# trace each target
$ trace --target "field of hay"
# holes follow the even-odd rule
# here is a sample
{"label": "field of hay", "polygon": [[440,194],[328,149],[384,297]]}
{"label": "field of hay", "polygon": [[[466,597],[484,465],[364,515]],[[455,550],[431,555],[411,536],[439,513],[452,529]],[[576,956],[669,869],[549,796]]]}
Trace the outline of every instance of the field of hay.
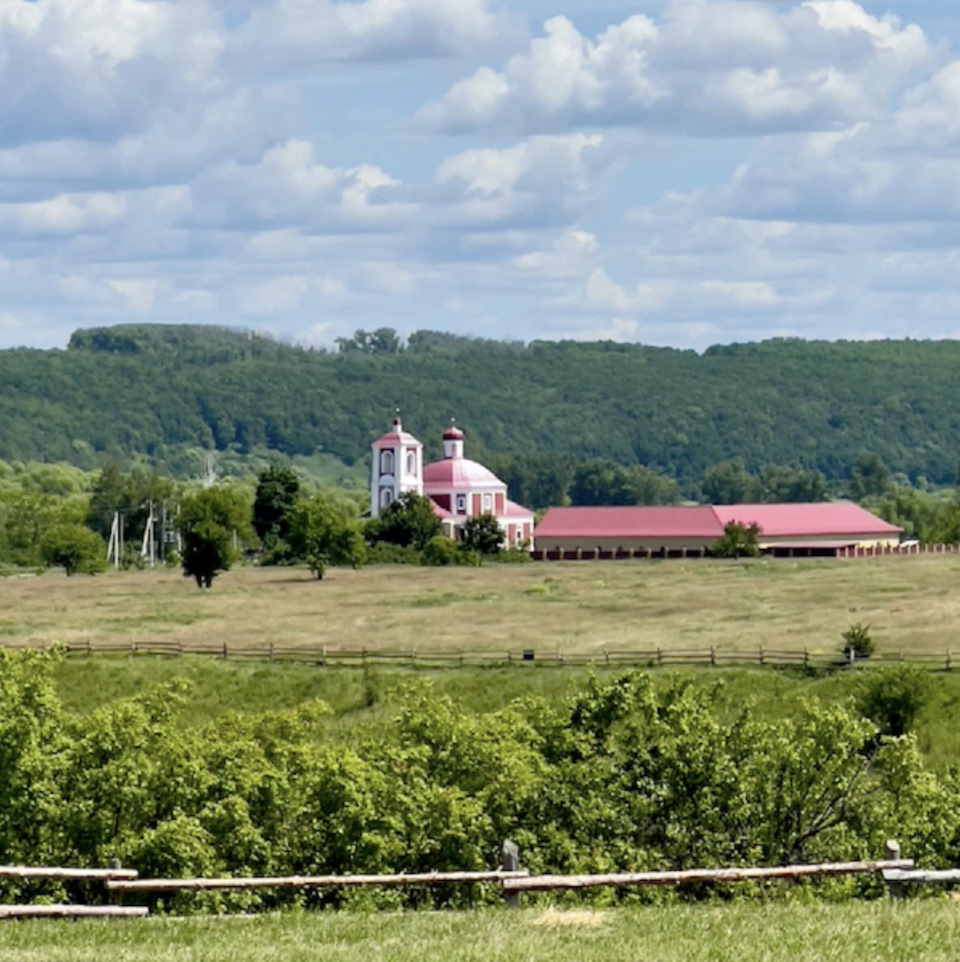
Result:
{"label": "field of hay", "polygon": [[590,652],[663,649],[788,649],[833,652],[841,646],[841,634],[853,621],[868,624],[880,652],[943,652],[952,647],[960,650],[960,558],[929,556],[846,561],[630,562],[488,565],[477,569],[376,566],[357,571],[334,569],[319,583],[303,569],[242,567],[218,577],[211,592],[201,592],[175,569],[67,577],[53,571],[38,577],[0,579],[0,644],[167,641],[195,644],[261,647],[268,645],[410,650],[437,649],[499,651],[532,648],[547,652]]}

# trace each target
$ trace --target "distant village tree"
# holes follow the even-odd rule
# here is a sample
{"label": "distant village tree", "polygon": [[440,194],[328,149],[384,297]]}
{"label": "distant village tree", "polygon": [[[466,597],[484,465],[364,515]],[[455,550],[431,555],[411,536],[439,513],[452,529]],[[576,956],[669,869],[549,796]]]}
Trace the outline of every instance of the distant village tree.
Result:
{"label": "distant village tree", "polygon": [[295,556],[306,563],[317,579],[322,579],[328,567],[332,565],[347,565],[357,570],[365,560],[366,550],[356,517],[346,506],[320,494],[308,498],[299,500],[292,510],[290,522],[290,542]]}
{"label": "distant village tree", "polygon": [[461,545],[465,550],[478,552],[481,556],[498,554],[504,539],[504,532],[494,516],[490,514],[481,514],[467,519],[462,528],[461,539]]}
{"label": "distant village tree", "polygon": [[95,532],[80,524],[71,523],[57,525],[47,530],[42,538],[40,546],[41,557],[48,566],[62,566],[68,576],[79,573],[94,574],[104,571],[106,567],[106,547],[102,538]]}
{"label": "distant village tree", "polygon": [[289,541],[291,515],[300,491],[300,482],[295,472],[291,468],[275,466],[260,472],[253,507],[252,522],[255,531],[263,546],[269,550],[274,548],[279,541]]}
{"label": "distant village tree", "polygon": [[374,543],[385,542],[418,550],[422,550],[432,538],[442,534],[442,525],[435,513],[430,499],[414,492],[406,492],[382,511],[379,517],[370,522],[367,531],[368,540]]}
{"label": "distant village tree", "polygon": [[182,538],[182,562],[184,575],[195,579],[198,587],[211,588],[214,577],[219,573],[230,569],[239,554],[233,543],[246,535],[250,526],[250,506],[240,491],[225,486],[204,489],[183,499],[177,524]]}
{"label": "distant village tree", "polygon": [[760,527],[756,523],[748,525],[738,522],[730,522],[724,526],[724,535],[712,545],[710,552],[714,557],[727,558],[758,557],[760,553],[759,545]]}

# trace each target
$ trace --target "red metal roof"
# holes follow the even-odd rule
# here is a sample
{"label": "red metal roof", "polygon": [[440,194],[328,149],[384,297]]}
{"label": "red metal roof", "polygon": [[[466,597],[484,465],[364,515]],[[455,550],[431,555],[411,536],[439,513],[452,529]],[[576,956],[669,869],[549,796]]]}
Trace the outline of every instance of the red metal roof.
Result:
{"label": "red metal roof", "polygon": [[710,507],[635,506],[621,507],[590,506],[586,507],[554,507],[549,509],[534,532],[537,538],[565,537],[590,538],[621,537],[647,538],[662,537],[673,538],[686,537],[700,539],[716,539],[723,535],[723,527]]}
{"label": "red metal roof", "polygon": [[455,426],[452,426],[444,432],[442,436],[444,440],[460,440],[464,439],[464,434],[460,429]]}
{"label": "red metal roof", "polygon": [[670,507],[635,506],[619,507],[551,507],[535,530],[538,538],[680,538],[714,539],[722,536],[724,525],[731,522],[759,525],[766,538],[809,537],[897,536],[902,529],[887,523],[855,504],[846,502],[827,503]]}
{"label": "red metal roof", "polygon": [[851,502],[826,502],[822,503],[776,504],[747,504],[712,507],[721,526],[729,523],[758,524],[764,536],[768,538],[860,535],[897,536],[903,530],[880,519],[865,509]]}
{"label": "red metal roof", "polygon": [[535,516],[532,511],[506,498],[505,509],[503,516],[509,518],[514,518],[522,520],[527,519],[531,519]]}

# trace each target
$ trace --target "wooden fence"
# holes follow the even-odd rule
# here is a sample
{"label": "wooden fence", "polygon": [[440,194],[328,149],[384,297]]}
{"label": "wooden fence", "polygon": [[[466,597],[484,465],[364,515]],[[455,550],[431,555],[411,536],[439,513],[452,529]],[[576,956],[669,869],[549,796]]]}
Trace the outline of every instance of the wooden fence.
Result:
{"label": "wooden fence", "polygon": [[696,884],[728,884],[755,881],[793,880],[882,873],[892,895],[902,895],[901,883],[907,881],[960,882],[960,871],[915,872],[913,860],[900,858],[900,846],[894,841],[887,842],[885,858],[880,860],[759,867],[742,867],[624,873],[532,876],[519,867],[519,853],[515,843],[504,842],[501,867],[490,871],[472,871],[347,875],[165,879],[138,879],[136,871],[120,869],[118,865],[111,869],[0,867],[0,872],[11,877],[102,881],[113,902],[109,905],[0,905],[0,919],[42,917],[69,918],[93,917],[118,918],[142,917],[148,913],[147,907],[116,904],[127,893],[334,887],[373,887],[494,884],[500,885],[507,905],[518,906],[520,893],[529,893],[616,887],[677,886]]}
{"label": "wooden fence", "polygon": [[240,661],[305,664],[320,667],[360,668],[391,665],[425,669],[466,667],[547,666],[641,667],[646,668],[687,666],[796,668],[825,670],[855,668],[901,663],[948,672],[960,667],[960,658],[950,650],[939,652],[880,652],[867,659],[850,660],[838,651],[785,650],[761,647],[741,650],[712,647],[683,649],[606,649],[583,651],[542,648],[437,649],[417,648],[406,650],[391,649],[343,648],[332,646],[257,646],[231,645],[227,642],[211,645],[156,640],[126,642],[88,640],[55,645],[3,642],[2,647],[8,650],[47,649],[58,648],[74,658],[96,655],[174,657],[193,655]]}

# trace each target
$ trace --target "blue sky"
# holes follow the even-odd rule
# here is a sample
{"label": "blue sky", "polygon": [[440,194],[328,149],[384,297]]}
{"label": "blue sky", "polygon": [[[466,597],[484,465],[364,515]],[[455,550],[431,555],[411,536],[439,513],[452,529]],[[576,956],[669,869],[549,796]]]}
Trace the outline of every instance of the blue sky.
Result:
{"label": "blue sky", "polygon": [[62,346],[76,327],[130,322],[217,323],[261,329],[308,345],[327,346],[358,328],[437,329],[493,338],[603,338],[687,347],[768,338],[960,337],[960,5],[953,0],[746,2],[739,0],[253,0],[0,0],[0,346]]}

